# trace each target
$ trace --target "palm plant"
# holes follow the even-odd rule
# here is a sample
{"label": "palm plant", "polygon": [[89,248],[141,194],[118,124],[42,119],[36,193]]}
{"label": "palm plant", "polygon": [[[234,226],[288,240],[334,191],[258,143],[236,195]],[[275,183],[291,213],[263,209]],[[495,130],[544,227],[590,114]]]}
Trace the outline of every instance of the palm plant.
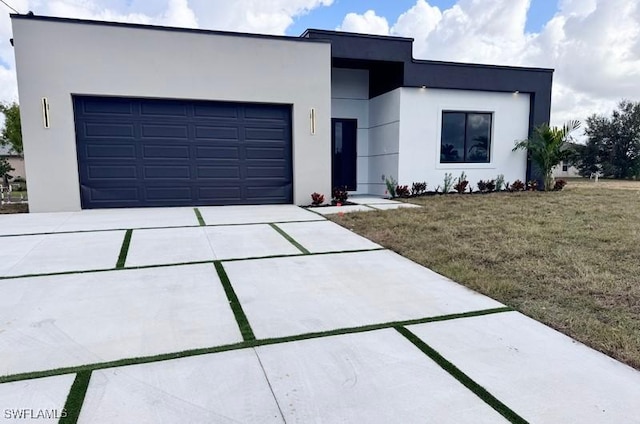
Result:
{"label": "palm plant", "polygon": [[534,128],[532,136],[528,139],[516,142],[513,151],[524,149],[528,151],[531,159],[538,167],[543,177],[545,191],[548,190],[553,190],[554,186],[553,168],[571,156],[571,149],[569,143],[571,140],[571,133],[579,128],[581,124],[579,121],[569,121],[560,128],[556,127],[551,127],[547,124],[543,124]]}

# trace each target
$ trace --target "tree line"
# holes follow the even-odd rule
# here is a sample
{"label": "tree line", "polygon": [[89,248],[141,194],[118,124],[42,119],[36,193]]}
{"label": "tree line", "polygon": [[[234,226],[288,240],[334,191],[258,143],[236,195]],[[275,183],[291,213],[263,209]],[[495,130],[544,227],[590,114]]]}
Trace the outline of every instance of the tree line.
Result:
{"label": "tree line", "polygon": [[640,177],[640,102],[634,102],[627,100],[622,100],[610,116],[594,114],[587,118],[585,122],[585,128],[586,144],[571,143],[570,147],[571,153],[567,161],[577,167],[582,176],[589,176],[598,171],[601,176],[619,179],[636,179]]}

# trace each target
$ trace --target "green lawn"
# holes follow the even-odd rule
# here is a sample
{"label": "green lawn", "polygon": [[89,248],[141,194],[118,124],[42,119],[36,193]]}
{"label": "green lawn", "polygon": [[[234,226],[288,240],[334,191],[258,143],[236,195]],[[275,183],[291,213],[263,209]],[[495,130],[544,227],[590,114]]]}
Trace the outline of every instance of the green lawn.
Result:
{"label": "green lawn", "polygon": [[451,195],[410,199],[424,208],[345,214],[331,219],[413,260],[506,304],[640,370],[640,182],[617,183],[602,181],[597,184],[586,181],[570,181],[564,192],[536,193],[497,193],[486,195]]}

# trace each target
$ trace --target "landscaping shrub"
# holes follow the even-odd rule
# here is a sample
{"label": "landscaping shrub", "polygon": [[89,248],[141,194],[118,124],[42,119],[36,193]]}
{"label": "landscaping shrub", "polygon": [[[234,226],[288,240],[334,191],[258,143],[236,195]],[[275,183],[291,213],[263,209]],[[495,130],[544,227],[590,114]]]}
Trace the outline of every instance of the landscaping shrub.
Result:
{"label": "landscaping shrub", "polygon": [[312,193],[314,194],[311,194],[312,201],[312,205],[317,206],[318,206],[324,203],[324,195],[316,192]]}
{"label": "landscaping shrub", "polygon": [[425,193],[427,189],[427,183],[425,182],[414,182],[411,189],[411,193],[413,196],[417,196]]}
{"label": "landscaping shrub", "polygon": [[486,182],[486,186],[487,192],[492,192],[496,190],[496,185],[495,180],[489,180]]}
{"label": "landscaping shrub", "polygon": [[529,182],[528,180],[526,187],[528,191],[536,191],[538,187],[538,182],[535,180],[530,180]]}
{"label": "landscaping shrub", "polygon": [[442,190],[443,188],[443,193],[446,194],[452,191],[453,185],[453,178],[451,173],[445,173],[443,185]]}
{"label": "landscaping shrub", "polygon": [[396,192],[395,190],[397,186],[397,181],[391,176],[387,178],[383,176],[386,184],[387,190],[388,195],[392,198],[396,198]]}
{"label": "landscaping shrub", "polygon": [[469,182],[467,179],[465,172],[463,171],[460,176],[457,180],[456,184],[453,187],[456,192],[460,194],[463,194],[467,188],[468,184],[469,186]]}
{"label": "landscaping shrub", "polygon": [[346,187],[346,186],[342,187],[335,187],[332,192],[333,203],[339,203],[341,204],[346,202],[348,198],[348,193]]}
{"label": "landscaping shrub", "polygon": [[556,191],[561,191],[566,186],[567,182],[568,181],[561,179],[559,179],[555,181],[555,182],[553,190]]}
{"label": "landscaping shrub", "polygon": [[483,193],[486,192],[487,188],[487,184],[484,180],[480,180],[479,182],[478,180],[477,186],[478,190]]}
{"label": "landscaping shrub", "polygon": [[495,180],[495,190],[497,191],[501,191],[507,188],[509,184],[505,184],[504,176],[503,174],[499,174]]}
{"label": "landscaping shrub", "polygon": [[520,191],[524,191],[525,189],[525,184],[520,180],[515,180],[514,183],[509,186],[509,191],[513,192]]}
{"label": "landscaping shrub", "polygon": [[397,197],[408,197],[410,193],[408,186],[409,185],[402,185],[404,186],[397,185],[395,189],[395,193]]}

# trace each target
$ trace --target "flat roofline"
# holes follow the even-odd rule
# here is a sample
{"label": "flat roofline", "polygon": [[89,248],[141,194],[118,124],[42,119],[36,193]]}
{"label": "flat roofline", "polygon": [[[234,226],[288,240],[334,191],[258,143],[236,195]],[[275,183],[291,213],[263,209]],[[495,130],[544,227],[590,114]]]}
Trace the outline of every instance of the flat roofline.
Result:
{"label": "flat roofline", "polygon": [[165,26],[157,25],[133,23],[81,19],[23,14],[10,14],[10,19],[25,20],[30,20],[76,24],[105,26],[164,31],[204,34],[225,36],[254,38],[287,41],[313,43],[330,43],[330,40],[304,38],[292,36],[278,35],[273,35],[239,32],[191,28]]}
{"label": "flat roofline", "polygon": [[519,66],[499,65],[485,64],[475,63],[455,62],[445,61],[429,60],[413,59],[412,62],[418,64],[427,64],[440,65],[455,66],[477,68],[496,69],[513,70],[526,71],[539,72],[550,73],[554,73],[555,70],[551,68],[527,67]]}
{"label": "flat roofline", "polygon": [[413,42],[414,38],[403,37],[397,36],[392,36],[371,34],[367,34],[351,32],[319,29],[310,28],[304,31],[299,37],[306,37],[310,32],[321,34],[331,35],[338,36],[350,36],[366,38],[380,39],[387,40],[408,41]]}

